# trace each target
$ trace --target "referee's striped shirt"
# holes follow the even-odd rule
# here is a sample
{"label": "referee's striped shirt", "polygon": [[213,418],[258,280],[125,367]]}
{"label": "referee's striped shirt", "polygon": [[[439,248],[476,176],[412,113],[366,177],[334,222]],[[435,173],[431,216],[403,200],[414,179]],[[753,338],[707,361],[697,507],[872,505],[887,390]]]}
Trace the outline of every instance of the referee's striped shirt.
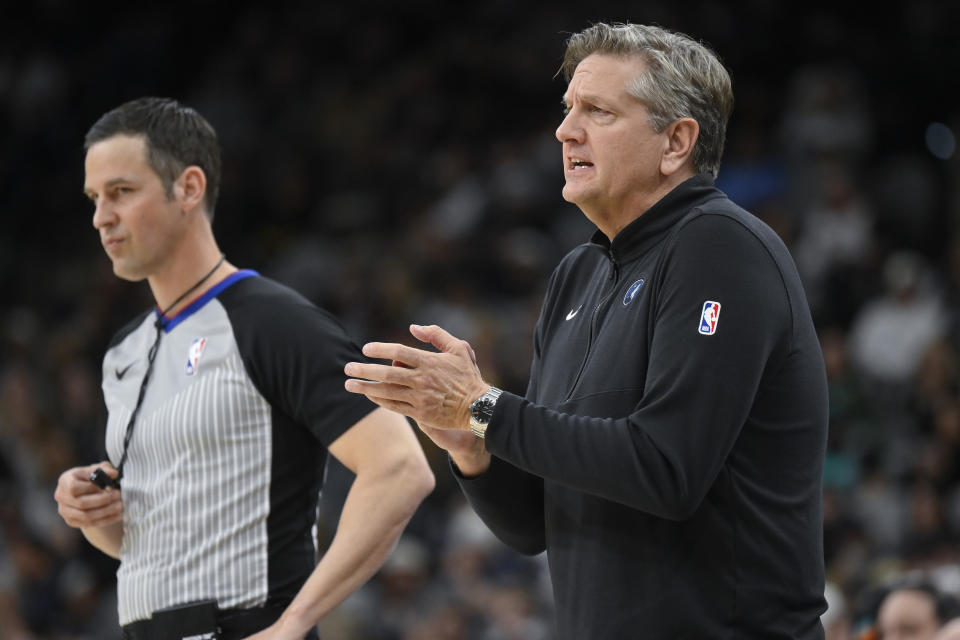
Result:
{"label": "referee's striped shirt", "polygon": [[[149,618],[154,610],[198,600],[215,598],[221,608],[246,608],[288,603],[316,565],[316,543],[313,532],[328,445],[375,407],[366,398],[347,393],[343,387],[345,362],[364,359],[356,345],[349,340],[339,322],[292,291],[251,271],[239,271],[224,279],[172,318],[164,318],[163,334],[144,399],[134,428],[123,478],[124,532],[118,576],[118,604],[120,625]],[[156,311],[147,312],[116,334],[103,361],[103,392],[109,414],[106,438],[108,455],[114,464],[120,463],[125,430],[147,365],[147,353],[155,337]]]}

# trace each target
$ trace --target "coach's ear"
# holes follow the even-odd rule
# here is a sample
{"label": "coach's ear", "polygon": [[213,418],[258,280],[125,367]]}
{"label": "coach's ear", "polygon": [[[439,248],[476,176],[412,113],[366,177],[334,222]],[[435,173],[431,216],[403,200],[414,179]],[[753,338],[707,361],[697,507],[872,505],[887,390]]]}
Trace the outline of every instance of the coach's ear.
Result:
{"label": "coach's ear", "polygon": [[699,134],[699,124],[692,118],[686,117],[677,119],[668,126],[664,133],[666,137],[660,168],[663,175],[672,175],[689,163],[692,165],[693,150]]}
{"label": "coach's ear", "polygon": [[205,173],[199,166],[192,165],[185,168],[174,184],[174,196],[178,202],[182,213],[185,214],[203,206],[207,183]]}

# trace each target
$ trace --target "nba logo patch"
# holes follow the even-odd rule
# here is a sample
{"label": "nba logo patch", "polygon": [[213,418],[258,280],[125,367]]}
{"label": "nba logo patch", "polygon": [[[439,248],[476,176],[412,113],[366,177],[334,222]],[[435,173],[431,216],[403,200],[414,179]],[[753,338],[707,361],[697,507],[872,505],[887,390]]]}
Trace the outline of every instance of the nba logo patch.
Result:
{"label": "nba logo patch", "polygon": [[197,372],[200,358],[205,347],[207,339],[205,338],[199,338],[194,340],[188,351],[188,358],[186,366],[186,375],[193,376]]}
{"label": "nba logo patch", "polygon": [[711,301],[706,301],[703,306],[699,327],[699,333],[705,335],[712,335],[716,332],[721,305],[719,302]]}

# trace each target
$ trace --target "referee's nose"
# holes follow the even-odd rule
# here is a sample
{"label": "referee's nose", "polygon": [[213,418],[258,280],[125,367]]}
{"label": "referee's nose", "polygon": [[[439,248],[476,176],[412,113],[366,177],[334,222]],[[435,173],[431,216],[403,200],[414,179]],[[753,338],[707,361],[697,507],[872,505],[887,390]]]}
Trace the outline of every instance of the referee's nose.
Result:
{"label": "referee's nose", "polygon": [[99,197],[96,202],[94,214],[92,220],[93,227],[98,230],[111,226],[116,223],[116,216],[107,198]]}

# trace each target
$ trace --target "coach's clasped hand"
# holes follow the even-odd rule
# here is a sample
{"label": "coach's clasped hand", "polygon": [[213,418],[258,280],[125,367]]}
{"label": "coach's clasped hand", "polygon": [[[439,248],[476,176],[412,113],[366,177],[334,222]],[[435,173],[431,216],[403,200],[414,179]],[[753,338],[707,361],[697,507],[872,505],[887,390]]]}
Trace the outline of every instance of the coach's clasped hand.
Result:
{"label": "coach's clasped hand", "polygon": [[379,405],[414,419],[423,432],[439,446],[450,453],[458,467],[467,475],[481,473],[489,464],[489,456],[482,441],[470,431],[470,405],[491,387],[481,377],[474,350],[467,341],[456,338],[439,326],[410,325],[410,332],[416,338],[437,348],[439,353],[392,343],[370,342],[363,347],[363,354],[369,357],[391,361],[393,366],[353,362],[346,364],[345,373],[352,377],[344,383],[348,391],[363,394]]}
{"label": "coach's clasped hand", "polygon": [[348,376],[367,380],[350,379],[345,384],[347,391],[362,393],[381,406],[413,418],[419,423],[433,428],[469,431],[469,405],[490,387],[481,377],[472,347],[465,341],[456,338],[438,326],[410,325],[411,334],[419,340],[434,345],[440,354],[393,343],[370,342],[363,347],[364,356],[392,361],[393,366],[352,362],[346,365],[345,371]]}

